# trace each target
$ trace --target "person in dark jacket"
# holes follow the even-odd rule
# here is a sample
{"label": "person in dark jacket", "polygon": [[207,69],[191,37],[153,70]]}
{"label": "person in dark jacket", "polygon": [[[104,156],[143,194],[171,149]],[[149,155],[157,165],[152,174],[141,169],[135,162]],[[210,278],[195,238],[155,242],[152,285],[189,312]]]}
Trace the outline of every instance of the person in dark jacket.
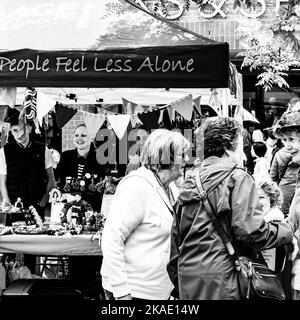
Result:
{"label": "person in dark jacket", "polygon": [[241,129],[240,125],[234,120],[226,117],[218,117],[204,121],[203,125],[204,141],[204,159],[200,166],[188,172],[176,208],[172,231],[170,261],[168,265],[168,271],[175,289],[173,293],[175,295],[177,290],[179,299],[192,300],[237,300],[241,299],[238,287],[237,273],[234,264],[234,260],[227,250],[221,238],[215,229],[207,212],[200,199],[195,179],[199,175],[209,200],[223,227],[238,242],[240,254],[256,257],[261,250],[273,248],[292,242],[293,232],[291,224],[283,222],[269,223],[265,222],[264,215],[258,196],[257,188],[253,177],[247,173],[245,169],[239,166],[242,160],[243,147]]}
{"label": "person in dark jacket", "polygon": [[[73,141],[76,148],[64,151],[61,155],[60,160],[55,171],[55,175],[57,180],[57,184],[61,191],[74,193],[78,191],[82,192],[82,199],[90,203],[94,211],[100,212],[102,201],[102,194],[94,188],[89,188],[90,184],[94,186],[99,182],[105,178],[106,172],[105,166],[98,163],[96,156],[96,150],[90,138],[85,124],[84,123],[77,126],[74,132],[74,139]],[[70,190],[66,185],[66,180],[71,179]],[[80,183],[84,182],[84,186],[80,189]]]}
{"label": "person in dark jacket", "polygon": [[282,211],[286,217],[289,212],[289,210],[295,191],[297,176],[299,170],[300,164],[293,159],[293,154],[292,156],[291,152],[285,147],[276,152],[273,160],[272,165],[270,169],[270,175],[271,179],[277,183],[282,192],[283,196]]}
{"label": "person in dark jacket", "polygon": [[[299,101],[290,105],[275,125],[273,129],[275,136],[282,139],[286,149],[288,150],[292,157],[292,163],[300,163],[300,103]],[[300,180],[299,169],[296,176],[296,184],[293,199],[290,205],[288,216],[286,219],[292,223],[296,229],[295,234],[298,240],[298,246],[300,245],[299,241],[300,237]],[[290,286],[292,290],[291,294],[293,299],[298,300],[300,299],[299,291],[300,293],[300,255],[299,252],[294,262],[289,264],[288,263],[286,270],[286,280],[290,280],[290,273],[292,273],[292,277]]]}
{"label": "person in dark jacket", "polygon": [[[53,162],[51,154],[48,148],[42,143],[35,141],[31,138],[31,132],[33,127],[31,122],[25,122],[23,113],[16,109],[9,108],[6,117],[5,121],[10,123],[10,130],[13,137],[12,141],[7,143],[4,147],[0,149],[0,188],[2,197],[9,211],[19,198],[20,198],[24,208],[28,209],[30,205],[34,206],[41,218],[44,219],[45,210],[49,197],[49,193],[55,184],[53,170]],[[35,273],[36,260],[36,256],[32,255],[24,255],[24,264],[29,267],[31,273]],[[10,225],[23,215],[21,213],[19,216],[14,214],[8,215],[10,219],[8,222]]]}

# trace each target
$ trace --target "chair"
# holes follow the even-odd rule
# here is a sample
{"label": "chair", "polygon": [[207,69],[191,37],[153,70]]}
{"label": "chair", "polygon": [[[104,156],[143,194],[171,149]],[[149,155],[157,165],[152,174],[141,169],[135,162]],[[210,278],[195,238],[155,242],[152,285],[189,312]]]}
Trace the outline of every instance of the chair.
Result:
{"label": "chair", "polygon": [[68,276],[68,268],[67,257],[61,256],[41,256],[40,259],[40,263],[36,263],[38,264],[36,265],[41,267],[40,272],[39,272],[41,276],[45,276],[45,277],[53,279],[56,278],[61,278],[66,279]]}

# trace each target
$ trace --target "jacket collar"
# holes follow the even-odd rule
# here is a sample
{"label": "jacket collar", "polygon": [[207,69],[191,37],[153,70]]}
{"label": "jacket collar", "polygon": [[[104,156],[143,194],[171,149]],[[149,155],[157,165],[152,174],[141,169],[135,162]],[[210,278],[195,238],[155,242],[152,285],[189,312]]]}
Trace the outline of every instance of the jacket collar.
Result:
{"label": "jacket collar", "polygon": [[165,191],[159,183],[151,170],[148,169],[143,166],[138,169],[131,172],[128,176],[128,177],[133,176],[137,176],[141,177],[145,179],[150,183],[161,198],[164,202],[168,208],[171,212],[173,215],[174,210],[172,205],[171,204],[170,200]]}

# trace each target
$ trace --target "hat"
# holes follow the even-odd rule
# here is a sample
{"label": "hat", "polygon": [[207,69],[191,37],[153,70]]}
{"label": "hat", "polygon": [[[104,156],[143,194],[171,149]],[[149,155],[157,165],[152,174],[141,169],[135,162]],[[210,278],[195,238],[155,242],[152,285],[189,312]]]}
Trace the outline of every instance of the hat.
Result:
{"label": "hat", "polygon": [[20,111],[15,108],[10,108],[10,106],[7,110],[6,117],[5,115],[4,122],[10,123],[11,126],[20,124],[19,123],[19,121]]}
{"label": "hat", "polygon": [[276,134],[280,133],[283,129],[288,128],[300,128],[300,102],[298,102],[292,106],[288,107],[288,109],[283,114],[276,124],[275,124],[273,132]]}

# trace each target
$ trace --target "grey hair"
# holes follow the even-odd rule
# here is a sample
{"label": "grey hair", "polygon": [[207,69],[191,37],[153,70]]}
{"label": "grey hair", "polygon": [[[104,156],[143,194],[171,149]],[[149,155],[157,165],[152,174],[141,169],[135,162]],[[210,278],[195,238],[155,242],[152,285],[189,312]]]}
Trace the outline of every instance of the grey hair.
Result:
{"label": "grey hair", "polygon": [[182,164],[187,151],[190,146],[190,142],[180,133],[176,131],[172,131],[165,129],[157,129],[152,132],[148,137],[144,145],[141,156],[141,163],[149,169],[156,171],[156,172],[165,169],[170,170],[175,164]]}
{"label": "grey hair", "polygon": [[271,208],[272,208],[276,207],[281,208],[283,201],[283,195],[281,190],[277,184],[277,183],[273,181],[268,177],[269,178],[262,178],[257,182],[257,186],[262,189],[267,193],[270,198],[270,204]]}

